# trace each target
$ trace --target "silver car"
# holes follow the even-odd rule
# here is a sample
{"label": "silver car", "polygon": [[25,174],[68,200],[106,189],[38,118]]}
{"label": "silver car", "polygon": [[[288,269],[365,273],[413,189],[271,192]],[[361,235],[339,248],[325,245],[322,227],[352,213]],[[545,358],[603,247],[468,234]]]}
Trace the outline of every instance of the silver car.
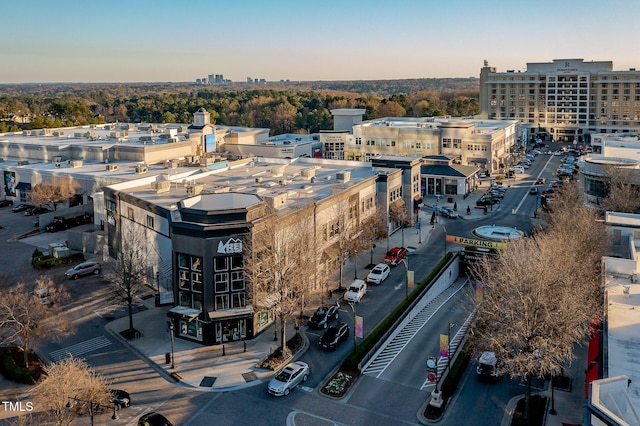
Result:
{"label": "silver car", "polygon": [[308,364],[301,361],[295,361],[297,362],[292,362],[287,365],[269,382],[268,389],[269,394],[276,396],[285,396],[289,394],[292,389],[308,379],[310,371]]}
{"label": "silver car", "polygon": [[89,262],[84,262],[77,265],[73,268],[66,271],[65,273],[66,277],[75,280],[82,276],[92,274],[96,275],[100,274],[101,270],[101,266],[98,262],[92,261],[87,261]]}

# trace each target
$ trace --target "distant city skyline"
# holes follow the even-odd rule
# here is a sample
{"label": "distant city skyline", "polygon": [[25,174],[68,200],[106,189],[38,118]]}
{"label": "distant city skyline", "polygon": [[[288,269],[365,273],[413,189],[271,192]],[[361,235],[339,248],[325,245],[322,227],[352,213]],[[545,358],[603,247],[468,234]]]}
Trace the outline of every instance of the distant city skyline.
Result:
{"label": "distant city skyline", "polygon": [[640,3],[636,0],[612,0],[605,3],[588,0],[541,1],[523,4],[507,0],[434,2],[421,0],[402,0],[394,3],[375,0],[304,2],[289,0],[263,2],[254,0],[183,2],[164,0],[111,1],[106,3],[77,0],[33,0],[29,2],[3,2],[2,45],[0,49],[0,84],[66,82],[194,82],[211,74],[219,74],[235,82],[246,82],[248,77],[270,81],[375,80],[418,78],[457,78],[478,77],[484,60],[501,72],[525,70],[527,62],[550,62],[554,59],[583,59],[587,61],[612,61],[614,71],[640,67],[640,47],[633,32],[631,17],[640,16]]}

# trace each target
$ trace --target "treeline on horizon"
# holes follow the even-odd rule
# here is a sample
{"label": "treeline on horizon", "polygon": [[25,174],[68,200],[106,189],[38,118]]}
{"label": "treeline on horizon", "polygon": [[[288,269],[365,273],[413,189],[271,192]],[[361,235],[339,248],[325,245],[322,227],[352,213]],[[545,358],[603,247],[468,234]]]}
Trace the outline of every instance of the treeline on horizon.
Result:
{"label": "treeline on horizon", "polygon": [[[160,123],[193,123],[193,113],[202,107],[210,113],[212,122],[219,125],[262,128],[270,128],[271,134],[294,133],[313,133],[334,128],[330,110],[338,108],[361,108],[365,110],[364,120],[386,117],[472,116],[479,113],[479,79],[448,79],[430,79],[312,82],[286,82],[261,84],[235,83],[220,85],[199,85],[188,83],[69,83],[0,85],[0,133],[27,129],[54,128],[118,122],[135,123],[143,122]],[[9,119],[14,116],[29,116],[31,121],[23,124]]]}

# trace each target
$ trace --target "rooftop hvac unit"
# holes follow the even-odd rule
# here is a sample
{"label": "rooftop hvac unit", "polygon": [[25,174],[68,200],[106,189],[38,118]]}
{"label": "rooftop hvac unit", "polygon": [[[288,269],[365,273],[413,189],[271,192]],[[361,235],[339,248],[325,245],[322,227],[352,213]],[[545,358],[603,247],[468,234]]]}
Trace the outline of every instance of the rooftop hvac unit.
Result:
{"label": "rooftop hvac unit", "polygon": [[113,171],[118,170],[119,166],[116,164],[107,164],[106,169],[108,171]]}
{"label": "rooftop hvac unit", "polygon": [[146,166],[136,166],[135,169],[135,173],[138,174],[146,173],[148,171],[148,167]]}
{"label": "rooftop hvac unit", "polygon": [[17,166],[22,166],[30,164],[28,163],[30,162],[26,160],[22,160],[17,162]]}
{"label": "rooftop hvac unit", "polygon": [[302,169],[301,172],[301,176],[307,178],[311,178],[315,176],[316,169]]}
{"label": "rooftop hvac unit", "polygon": [[70,167],[75,168],[82,167],[83,165],[83,161],[81,160],[74,160],[69,163]]}
{"label": "rooftop hvac unit", "polygon": [[165,181],[161,181],[151,182],[151,188],[157,192],[158,193],[164,192],[168,192],[170,190],[171,182],[172,181],[166,180]]}
{"label": "rooftop hvac unit", "polygon": [[344,172],[340,172],[336,173],[336,178],[338,181],[347,182],[350,180],[350,171],[342,171]]}
{"label": "rooftop hvac unit", "polygon": [[188,195],[192,196],[201,194],[204,188],[204,184],[192,184],[185,187]]}
{"label": "rooftop hvac unit", "polygon": [[255,183],[258,184],[262,183],[263,182],[263,178],[261,177],[256,177],[255,179]]}

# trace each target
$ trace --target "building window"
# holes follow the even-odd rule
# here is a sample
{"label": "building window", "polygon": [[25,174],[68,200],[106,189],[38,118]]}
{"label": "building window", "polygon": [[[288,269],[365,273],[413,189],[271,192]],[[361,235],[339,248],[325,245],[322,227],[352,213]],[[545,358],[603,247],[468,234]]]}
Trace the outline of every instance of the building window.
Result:
{"label": "building window", "polygon": [[153,229],[154,227],[154,217],[149,215],[147,215],[146,218],[146,226]]}
{"label": "building window", "polygon": [[178,273],[179,295],[179,305],[200,310],[202,309],[202,293],[203,289],[201,265],[202,265],[202,258],[185,254],[178,254]]}
{"label": "building window", "polygon": [[117,206],[115,202],[111,200],[106,200],[105,203],[105,207],[107,211],[114,213],[117,211]]}
{"label": "building window", "polygon": [[355,140],[355,144],[358,145],[362,145],[362,139],[360,137],[356,137]]}
{"label": "building window", "polygon": [[133,208],[129,207],[127,209],[127,217],[131,220],[133,221],[134,219],[134,212]]}
{"label": "building window", "polygon": [[229,277],[228,273],[224,272],[226,273],[214,273],[215,291],[217,293],[228,292],[229,290]]}
{"label": "building window", "polygon": [[244,268],[244,259],[242,255],[234,255],[230,256],[213,258],[215,272],[213,278],[215,310],[222,310],[245,307],[246,303],[246,290]]}
{"label": "building window", "polygon": [[215,298],[215,310],[217,311],[224,310],[228,310],[229,308],[229,296],[228,294],[225,294],[221,295],[216,295]]}
{"label": "building window", "polygon": [[445,148],[450,148],[451,146],[452,140],[449,138],[443,138],[442,141],[442,147]]}

